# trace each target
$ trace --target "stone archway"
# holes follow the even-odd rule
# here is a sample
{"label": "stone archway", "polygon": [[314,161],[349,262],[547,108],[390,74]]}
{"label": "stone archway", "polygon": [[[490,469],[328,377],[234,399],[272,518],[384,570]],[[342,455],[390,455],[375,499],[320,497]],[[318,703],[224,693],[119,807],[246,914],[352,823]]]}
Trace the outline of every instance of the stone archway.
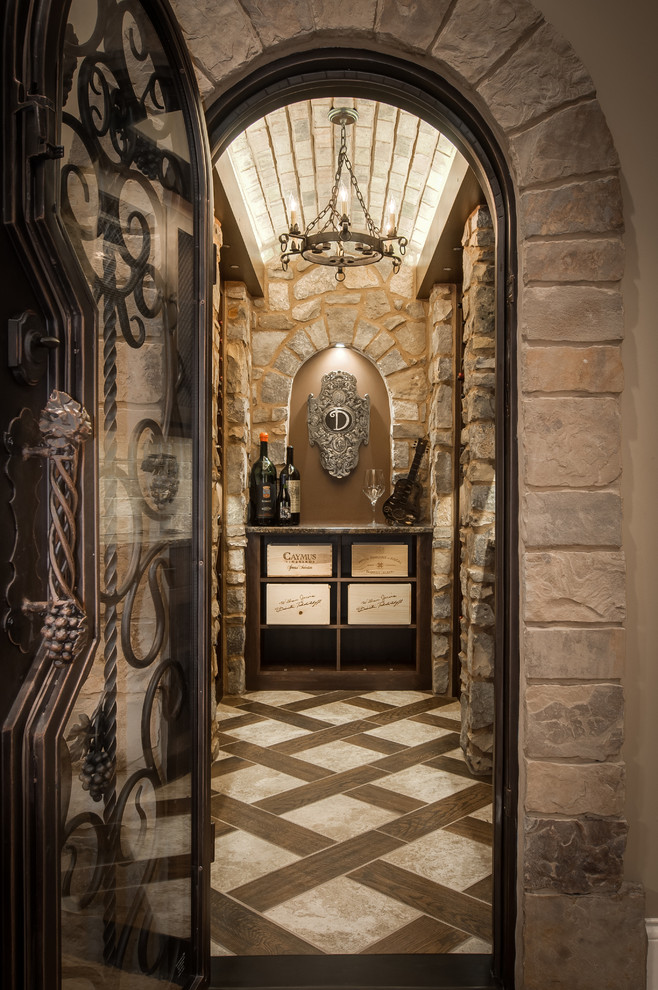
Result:
{"label": "stone archway", "polygon": [[571,49],[525,0],[493,4],[483,0],[444,2],[285,3],[272,20],[257,3],[223,3],[220,20],[209,3],[177,1],[177,13],[197,65],[200,87],[208,105],[229,104],[236,85],[243,103],[259,91],[257,72],[284,55],[342,45],[347,35],[353,48],[402,57],[409,68],[437,73],[490,127],[515,191],[518,267],[518,411],[512,406],[512,431],[518,438],[518,497],[520,608],[507,614],[520,641],[518,668],[512,672],[519,691],[520,729],[518,804],[505,810],[512,821],[519,815],[517,986],[635,989],[644,982],[642,892],[621,882],[624,843],[621,668],[623,663],[624,565],[621,542],[619,403],[623,322],[620,283],[623,270],[622,215],[616,154],[589,76]]}

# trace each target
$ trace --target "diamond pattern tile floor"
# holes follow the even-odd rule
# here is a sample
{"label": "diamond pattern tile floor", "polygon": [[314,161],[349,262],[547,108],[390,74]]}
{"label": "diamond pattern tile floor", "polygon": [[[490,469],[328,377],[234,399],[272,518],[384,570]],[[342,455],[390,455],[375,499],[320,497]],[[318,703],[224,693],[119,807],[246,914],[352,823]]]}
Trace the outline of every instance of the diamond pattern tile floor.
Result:
{"label": "diamond pattern tile floor", "polygon": [[214,955],[342,954],[359,953],[487,953],[491,951],[491,893],[492,793],[490,779],[472,776],[459,749],[459,702],[422,692],[281,692],[255,692],[224,699],[220,707],[222,752],[212,771],[212,810],[217,836],[211,881],[212,949]]}

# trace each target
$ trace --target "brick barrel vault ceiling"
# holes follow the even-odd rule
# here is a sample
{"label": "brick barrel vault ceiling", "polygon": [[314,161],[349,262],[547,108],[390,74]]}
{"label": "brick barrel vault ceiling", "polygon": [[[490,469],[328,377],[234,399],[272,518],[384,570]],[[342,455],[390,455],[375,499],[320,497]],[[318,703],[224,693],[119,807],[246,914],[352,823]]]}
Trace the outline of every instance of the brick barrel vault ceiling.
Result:
{"label": "brick barrel vault ceiling", "polygon": [[[363,197],[376,225],[384,228],[389,200],[392,196],[397,205],[398,233],[408,238],[409,262],[416,263],[427,238],[452,161],[458,153],[450,141],[433,127],[410,113],[389,105],[364,99],[324,98],[303,101],[278,109],[251,125],[235,139],[225,153],[229,158],[264,262],[279,253],[279,234],[288,228],[288,201],[292,193],[297,201],[300,226],[306,226],[328,202],[333,186],[340,143],[340,128],[329,123],[328,112],[332,105],[357,107],[359,120],[347,129],[348,151]],[[365,229],[363,216],[355,197],[351,195],[350,212],[353,230]]]}

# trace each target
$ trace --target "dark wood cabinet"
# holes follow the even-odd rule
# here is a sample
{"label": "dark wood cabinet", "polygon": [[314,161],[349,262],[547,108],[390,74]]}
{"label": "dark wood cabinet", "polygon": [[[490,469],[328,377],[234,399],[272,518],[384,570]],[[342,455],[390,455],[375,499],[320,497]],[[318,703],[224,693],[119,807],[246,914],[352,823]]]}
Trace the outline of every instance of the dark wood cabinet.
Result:
{"label": "dark wood cabinet", "polygon": [[387,528],[254,527],[248,529],[246,678],[248,690],[284,689],[309,690],[330,688],[363,690],[426,689],[431,688],[430,633],[431,570],[431,529],[413,526],[400,531]]}

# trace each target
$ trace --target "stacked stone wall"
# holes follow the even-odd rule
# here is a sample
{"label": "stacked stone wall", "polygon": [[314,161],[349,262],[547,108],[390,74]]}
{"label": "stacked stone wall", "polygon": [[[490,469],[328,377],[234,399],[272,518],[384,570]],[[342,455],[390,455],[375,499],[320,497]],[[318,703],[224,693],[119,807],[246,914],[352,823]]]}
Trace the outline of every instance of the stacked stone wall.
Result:
{"label": "stacked stone wall", "polygon": [[[308,357],[338,342],[347,344],[371,359],[382,375],[390,395],[392,430],[392,483],[410,469],[416,437],[429,432],[430,450],[421,464],[419,477],[423,486],[422,518],[433,525],[432,686],[437,694],[450,690],[450,664],[452,645],[454,404],[456,287],[435,286],[429,304],[415,299],[414,269],[406,265],[394,276],[389,262],[347,272],[345,282],[337,283],[332,271],[297,260],[286,273],[277,261],[266,268],[266,298],[251,301],[243,284],[227,284],[227,353],[232,353],[226,367],[227,501],[226,612],[227,691],[238,694],[244,683],[245,576],[244,553],[248,496],[247,448],[250,462],[258,455],[258,435],[265,429],[270,437],[270,456],[281,467],[289,425],[289,401],[294,375]],[[246,415],[245,374],[250,380],[250,420]],[[243,345],[251,341],[251,365]]]}
{"label": "stacked stone wall", "polygon": [[[212,315],[211,375],[212,379],[211,410],[212,431],[211,458],[211,543],[212,549],[211,572],[211,675],[215,682],[222,677],[223,632],[222,621],[222,588],[220,582],[220,574],[223,569],[221,538],[221,527],[224,512],[222,463],[223,459],[223,431],[221,427],[223,419],[223,365],[224,357],[222,299],[220,289],[219,267],[216,268],[213,288]],[[215,758],[218,747],[216,743],[217,727],[214,717],[216,709],[216,691],[211,691],[211,713],[213,733],[212,757]],[[222,245],[222,230],[219,222],[214,220],[213,241],[217,251],[217,265]],[[217,686],[221,694],[221,683]]]}
{"label": "stacked stone wall", "polygon": [[[406,473],[411,464],[413,443],[427,428],[428,390],[427,329],[427,304],[415,299],[415,270],[404,264],[396,276],[389,261],[347,271],[344,283],[336,282],[334,270],[297,260],[284,272],[278,260],[266,268],[266,299],[255,301],[256,319],[252,342],[252,457],[257,456],[259,432],[266,429],[270,436],[270,455],[277,465],[284,463],[291,388],[294,376],[305,360],[323,349],[342,342],[367,356],[382,374],[390,397],[393,435],[392,460],[393,480]],[[419,474],[427,491],[426,459]]]}
{"label": "stacked stone wall", "polygon": [[478,207],[468,219],[463,236],[463,281],[462,292],[463,342],[461,417],[462,421],[460,467],[460,565],[461,607],[460,622],[461,706],[462,716],[461,745],[470,769],[475,773],[489,773],[493,768],[495,603],[494,599],[495,537],[495,257],[495,237],[490,213],[487,207]]}
{"label": "stacked stone wall", "polygon": [[454,520],[455,503],[454,486],[455,434],[456,330],[457,305],[455,285],[436,285],[432,289],[429,302],[430,412],[429,416],[431,517],[433,530],[432,573],[432,687],[436,694],[456,693],[459,686],[451,683],[451,662],[453,646],[453,586],[455,525]]}
{"label": "stacked stone wall", "polygon": [[224,402],[224,532],[223,577],[225,681],[227,694],[242,694],[245,689],[244,653],[246,638],[246,523],[249,454],[251,430],[251,339],[254,316],[253,303],[243,283],[229,282],[224,287],[226,320],[225,325],[224,366],[225,387]]}

